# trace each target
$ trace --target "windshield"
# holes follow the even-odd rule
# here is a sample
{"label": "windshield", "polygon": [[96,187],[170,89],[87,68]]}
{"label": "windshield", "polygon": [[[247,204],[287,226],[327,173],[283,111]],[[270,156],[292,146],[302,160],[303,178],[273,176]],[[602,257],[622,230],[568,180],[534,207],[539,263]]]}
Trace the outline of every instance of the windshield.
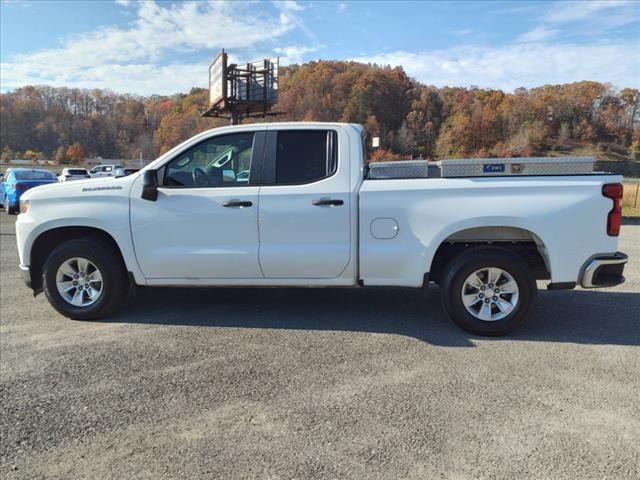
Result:
{"label": "windshield", "polygon": [[87,174],[87,171],[84,169],[69,169],[68,172],[68,174],[73,175],[83,175]]}
{"label": "windshield", "polygon": [[56,180],[55,174],[51,172],[42,170],[34,170],[30,171],[16,171],[15,174],[16,180]]}

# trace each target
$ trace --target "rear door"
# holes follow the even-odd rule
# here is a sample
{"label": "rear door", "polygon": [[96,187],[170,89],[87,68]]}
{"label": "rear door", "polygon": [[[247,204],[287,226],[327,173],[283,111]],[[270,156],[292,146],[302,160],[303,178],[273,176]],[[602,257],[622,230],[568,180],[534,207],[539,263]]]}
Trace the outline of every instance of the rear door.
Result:
{"label": "rear door", "polygon": [[285,129],[268,132],[265,148],[259,207],[260,264],[265,278],[311,278],[326,279],[339,277],[350,262],[350,225],[349,164],[339,160],[338,130],[299,127],[295,129]]}

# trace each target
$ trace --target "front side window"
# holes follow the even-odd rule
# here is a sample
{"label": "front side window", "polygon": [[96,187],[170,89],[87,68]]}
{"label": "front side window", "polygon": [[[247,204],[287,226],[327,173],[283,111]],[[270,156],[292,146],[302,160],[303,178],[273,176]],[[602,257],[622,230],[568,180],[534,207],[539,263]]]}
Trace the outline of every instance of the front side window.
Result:
{"label": "front side window", "polygon": [[166,186],[183,187],[206,187],[239,186],[248,185],[250,180],[250,170],[254,136],[253,132],[217,136],[202,142],[176,157],[166,165],[162,184]]}
{"label": "front side window", "polygon": [[276,166],[276,184],[302,184],[314,182],[333,175],[337,166],[337,149],[336,132],[329,130],[294,130],[290,131],[279,131],[277,135]]}

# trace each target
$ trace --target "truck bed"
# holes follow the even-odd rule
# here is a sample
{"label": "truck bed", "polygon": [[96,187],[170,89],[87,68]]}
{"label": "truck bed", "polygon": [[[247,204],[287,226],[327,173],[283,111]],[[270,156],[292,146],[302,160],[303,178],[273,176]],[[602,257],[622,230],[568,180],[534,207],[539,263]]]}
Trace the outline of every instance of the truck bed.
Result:
{"label": "truck bed", "polygon": [[[524,235],[537,244],[549,267],[552,283],[575,282],[582,265],[595,252],[616,251],[617,237],[608,236],[606,230],[607,215],[612,208],[612,201],[602,195],[603,184],[622,182],[620,175],[592,173],[587,175],[498,177],[478,178],[430,178],[375,180],[365,180],[361,186],[359,199],[360,257],[360,273],[366,284],[379,285],[418,285],[422,280],[425,265],[430,265],[439,246],[455,234],[460,239],[461,232],[507,226],[518,237]],[[386,218],[397,224],[393,242],[382,243],[373,236]],[[391,271],[395,277],[388,278]]]}

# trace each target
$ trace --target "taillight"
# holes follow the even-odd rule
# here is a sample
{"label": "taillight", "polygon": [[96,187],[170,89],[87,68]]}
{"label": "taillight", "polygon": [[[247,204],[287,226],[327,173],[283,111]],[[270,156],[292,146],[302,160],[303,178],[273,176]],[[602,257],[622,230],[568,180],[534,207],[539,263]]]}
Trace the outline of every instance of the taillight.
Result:
{"label": "taillight", "polygon": [[15,185],[15,189],[19,191],[28,189],[28,186],[23,184],[17,183]]}
{"label": "taillight", "polygon": [[602,195],[613,200],[613,209],[608,213],[607,222],[607,234],[610,236],[618,236],[620,231],[622,212],[621,202],[623,195],[623,185],[619,183],[615,184],[604,184],[602,190]]}

